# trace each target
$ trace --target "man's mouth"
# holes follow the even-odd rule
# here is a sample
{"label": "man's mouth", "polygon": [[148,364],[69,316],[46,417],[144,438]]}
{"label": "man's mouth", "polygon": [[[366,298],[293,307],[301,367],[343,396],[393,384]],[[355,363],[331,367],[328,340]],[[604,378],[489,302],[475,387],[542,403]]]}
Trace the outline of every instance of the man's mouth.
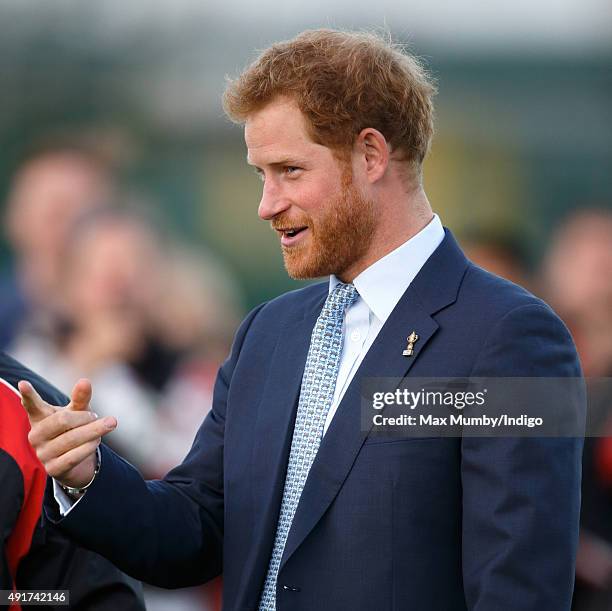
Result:
{"label": "man's mouth", "polygon": [[284,246],[291,246],[295,244],[303,238],[308,229],[308,226],[301,226],[297,227],[293,227],[275,228],[279,234],[281,238],[281,244]]}

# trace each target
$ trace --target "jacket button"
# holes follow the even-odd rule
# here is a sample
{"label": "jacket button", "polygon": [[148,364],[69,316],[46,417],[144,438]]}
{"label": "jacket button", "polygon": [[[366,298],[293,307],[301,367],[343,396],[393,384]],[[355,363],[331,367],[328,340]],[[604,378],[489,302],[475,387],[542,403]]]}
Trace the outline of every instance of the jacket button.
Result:
{"label": "jacket button", "polygon": [[300,588],[287,585],[283,585],[282,588],[286,591],[299,592],[300,590]]}

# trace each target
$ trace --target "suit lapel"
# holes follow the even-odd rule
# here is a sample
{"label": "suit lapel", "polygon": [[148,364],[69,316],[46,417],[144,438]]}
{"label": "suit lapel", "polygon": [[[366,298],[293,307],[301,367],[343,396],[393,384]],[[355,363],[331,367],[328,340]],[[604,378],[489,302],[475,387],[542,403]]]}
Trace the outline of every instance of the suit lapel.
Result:
{"label": "suit lapel", "polygon": [[[467,261],[448,230],[445,239],[426,263],[400,300],[381,330],[351,382],[323,439],[305,485],[288,537],[283,556],[282,567],[311,531],[331,504],[346,478],[367,436],[367,431],[361,431],[361,380],[370,377],[405,377],[437,330],[438,325],[431,315],[455,301],[459,287],[467,266]],[[415,329],[420,338],[415,345],[413,356],[405,357],[402,353],[406,346],[406,336]]]}
{"label": "suit lapel", "polygon": [[257,598],[266,573],[274,539],[282,496],[302,377],[313,328],[327,296],[327,290],[322,284],[322,291],[297,311],[291,312],[279,331],[279,338],[271,358],[268,377],[263,394],[253,435],[253,449],[251,469],[252,479],[252,504],[254,528],[253,541],[243,574],[252,576],[246,596]]}

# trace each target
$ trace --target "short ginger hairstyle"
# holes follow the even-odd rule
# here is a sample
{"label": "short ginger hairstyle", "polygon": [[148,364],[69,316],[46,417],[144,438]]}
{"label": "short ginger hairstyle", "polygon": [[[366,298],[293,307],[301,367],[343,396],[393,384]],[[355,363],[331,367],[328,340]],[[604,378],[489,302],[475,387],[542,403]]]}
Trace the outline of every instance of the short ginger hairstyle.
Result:
{"label": "short ginger hairstyle", "polygon": [[250,116],[280,95],[293,99],[306,118],[312,139],[341,153],[350,150],[358,134],[367,127],[379,130],[399,157],[419,169],[429,148],[433,133],[433,97],[436,92],[435,85],[417,58],[374,34],[322,29],[304,31],[291,40],[277,43],[266,50],[234,80],[229,81],[223,100],[225,110],[230,119],[243,124]]}

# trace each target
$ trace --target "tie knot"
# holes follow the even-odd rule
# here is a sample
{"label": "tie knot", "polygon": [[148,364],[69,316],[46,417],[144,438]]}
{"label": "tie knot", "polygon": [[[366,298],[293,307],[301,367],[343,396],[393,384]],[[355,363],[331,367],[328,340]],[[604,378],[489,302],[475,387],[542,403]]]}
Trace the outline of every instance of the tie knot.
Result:
{"label": "tie knot", "polygon": [[349,284],[339,283],[328,296],[323,308],[323,314],[336,318],[342,318],[346,309],[352,305],[360,295],[353,284]]}

